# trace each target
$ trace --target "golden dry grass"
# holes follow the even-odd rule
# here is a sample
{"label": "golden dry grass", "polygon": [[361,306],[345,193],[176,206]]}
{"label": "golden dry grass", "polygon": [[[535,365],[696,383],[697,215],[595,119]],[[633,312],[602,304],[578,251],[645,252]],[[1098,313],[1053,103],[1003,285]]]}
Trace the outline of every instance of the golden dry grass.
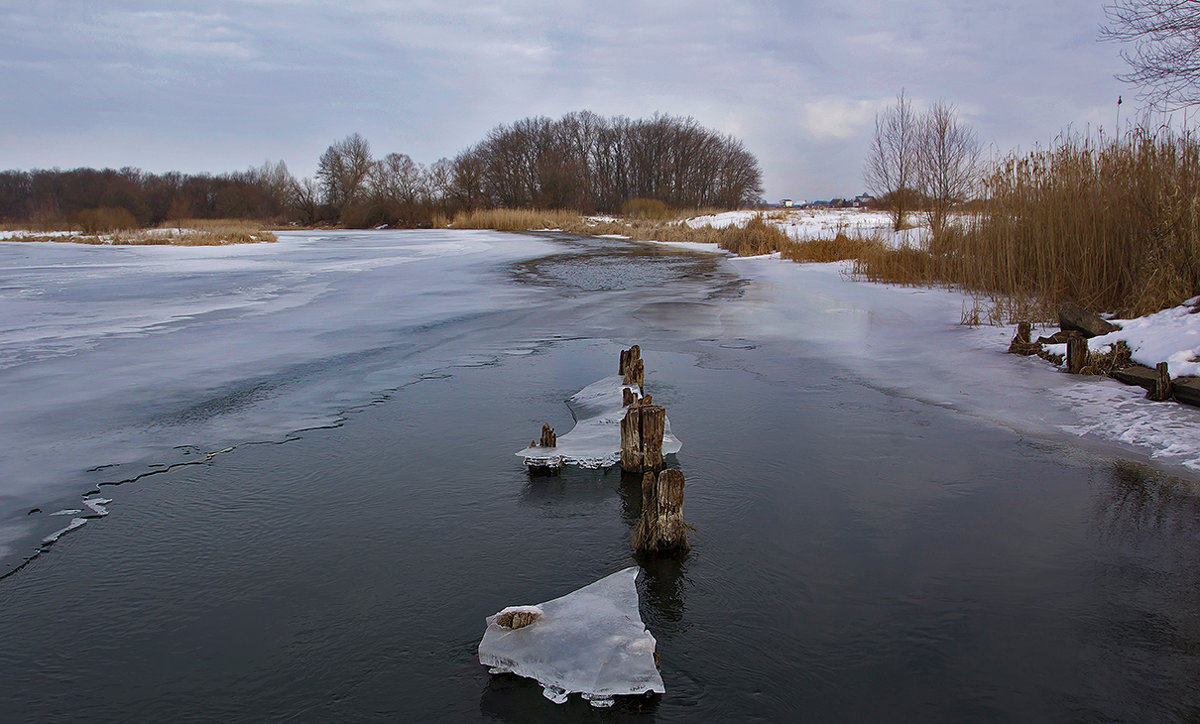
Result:
{"label": "golden dry grass", "polygon": [[1177,134],[1164,129],[1154,132],[1139,130],[1118,141],[1062,136],[1052,149],[1004,159],[986,176],[984,187],[985,202],[933,240],[928,249],[875,250],[856,261],[855,272],[868,280],[911,284],[947,284],[992,297],[996,304],[1010,307],[1004,318],[1030,309],[1036,318],[1047,318],[1062,302],[1072,301],[1092,309],[1133,317],[1176,305],[1200,292],[1200,141],[1190,133]]}
{"label": "golden dry grass", "polygon": [[157,229],[123,230],[105,234],[74,233],[67,235],[52,235],[32,233],[15,236],[7,241],[76,243],[94,245],[185,246],[218,246],[254,243],[268,243],[277,241],[276,235],[263,229],[260,223],[243,220],[198,220],[192,219],[166,225]]}

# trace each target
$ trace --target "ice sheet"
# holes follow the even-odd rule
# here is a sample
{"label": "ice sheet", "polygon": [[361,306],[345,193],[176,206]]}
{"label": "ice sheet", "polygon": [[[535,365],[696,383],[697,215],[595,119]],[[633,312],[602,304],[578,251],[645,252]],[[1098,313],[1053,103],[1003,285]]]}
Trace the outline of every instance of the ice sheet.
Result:
{"label": "ice sheet", "polygon": [[[624,385],[621,375],[613,375],[592,383],[569,398],[568,403],[575,414],[577,422],[571,431],[557,437],[557,446],[552,448],[536,447],[524,448],[516,453],[528,465],[556,467],[566,463],[589,468],[606,467],[620,462],[620,423],[625,415],[625,408],[621,404],[624,389],[629,388],[640,398],[637,387]],[[674,454],[680,451],[682,444],[671,432],[670,423],[667,418],[663,443],[663,455]]]}
{"label": "ice sheet", "polygon": [[508,609],[539,610],[541,615],[530,625],[516,629],[502,628],[496,621],[503,611],[486,618],[487,627],[478,649],[480,663],[491,668],[491,673],[512,673],[540,681],[546,698],[563,704],[571,693],[580,693],[595,706],[611,706],[613,696],[666,692],[654,659],[656,642],[640,618],[636,580],[639,570],[635,565],[617,572],[562,597],[531,607],[512,607]]}
{"label": "ice sheet", "polygon": [[[337,423],[342,413],[468,352],[478,356],[511,318],[520,318],[550,293],[536,286],[512,284],[507,265],[558,249],[543,238],[483,231],[380,231],[376,232],[281,232],[279,243],[214,247],[129,246],[103,247],[52,243],[0,241],[0,460],[0,537],[9,540],[41,524],[26,512],[109,482],[127,480],[158,465],[198,460],[247,440],[278,440],[301,428]],[[509,336],[495,350],[514,345]]]}

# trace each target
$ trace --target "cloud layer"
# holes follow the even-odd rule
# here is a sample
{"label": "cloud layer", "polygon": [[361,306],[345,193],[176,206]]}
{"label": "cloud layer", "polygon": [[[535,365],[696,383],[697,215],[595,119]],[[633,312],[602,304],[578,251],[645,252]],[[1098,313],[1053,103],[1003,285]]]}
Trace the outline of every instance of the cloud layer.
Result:
{"label": "cloud layer", "polygon": [[1114,126],[1117,94],[1135,95],[1112,77],[1123,69],[1116,46],[1095,41],[1104,14],[1098,2],[863,2],[839,5],[811,2],[547,2],[465,3],[350,0],[341,3],[219,0],[165,11],[164,4],[121,0],[100,4],[45,1],[0,4],[0,88],[7,110],[0,132],[3,167],[137,166],[151,170],[226,171],[283,158],[296,173],[309,174],[327,144],[352,132],[362,132],[379,154],[398,150],[426,163],[458,152],[500,122],[587,108],[603,115],[647,116],[657,111],[695,117],[700,123],[741,137],[762,162],[768,197],[827,198],[861,191],[861,168],[875,113],[903,89],[919,103],[944,98],[957,104],[985,141],[1001,151],[1047,141],[1067,126]]}

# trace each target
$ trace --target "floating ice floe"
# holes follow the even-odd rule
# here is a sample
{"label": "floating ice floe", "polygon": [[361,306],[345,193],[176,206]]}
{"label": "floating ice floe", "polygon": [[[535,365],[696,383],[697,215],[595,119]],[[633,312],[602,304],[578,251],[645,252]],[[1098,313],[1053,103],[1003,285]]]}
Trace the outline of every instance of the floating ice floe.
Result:
{"label": "floating ice floe", "polygon": [[[565,596],[533,606],[509,607],[487,618],[487,628],[478,649],[479,661],[494,673],[512,673],[537,680],[543,687],[544,696],[556,703],[565,703],[570,693],[579,693],[595,707],[612,706],[614,696],[666,692],[655,662],[656,641],[640,618],[635,580],[640,569],[634,566],[608,576]],[[510,628],[501,624],[513,625],[515,619],[520,627]]]}
{"label": "floating ice floe", "polygon": [[[627,388],[640,398],[638,387],[624,384],[622,376],[614,375],[593,383],[569,398],[568,403],[575,414],[577,422],[570,432],[558,437],[556,447],[535,446],[520,450],[516,454],[524,459],[525,464],[540,467],[558,467],[565,463],[590,468],[608,467],[620,462],[620,424],[626,409],[622,404],[623,390]],[[662,450],[663,455],[678,453],[683,444],[671,434],[670,419],[666,419]]]}

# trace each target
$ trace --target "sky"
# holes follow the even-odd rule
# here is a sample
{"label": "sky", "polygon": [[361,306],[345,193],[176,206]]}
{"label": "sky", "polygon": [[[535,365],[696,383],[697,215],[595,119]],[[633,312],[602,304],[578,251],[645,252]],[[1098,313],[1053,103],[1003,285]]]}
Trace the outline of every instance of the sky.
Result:
{"label": "sky", "polygon": [[1121,125],[1138,114],[1137,90],[1113,78],[1125,69],[1118,45],[1096,39],[1105,19],[1101,0],[932,1],[872,0],[851,3],[691,0],[687,2],[539,0],[479,3],[438,0],[213,0],[194,2],[0,0],[0,168],[138,167],[146,170],[223,173],[282,159],[296,176],[312,175],[325,147],[353,132],[366,136],[376,157],[399,151],[424,164],[455,155],[501,123],[586,109],[605,116],[647,117],[657,112],[694,118],[699,124],[739,137],[761,162],[766,200],[849,197],[863,191],[862,169],[876,113],[890,105],[901,90],[920,107],[945,99],[976,129],[988,157],[1047,145],[1063,131],[1115,131],[1120,96]]}

